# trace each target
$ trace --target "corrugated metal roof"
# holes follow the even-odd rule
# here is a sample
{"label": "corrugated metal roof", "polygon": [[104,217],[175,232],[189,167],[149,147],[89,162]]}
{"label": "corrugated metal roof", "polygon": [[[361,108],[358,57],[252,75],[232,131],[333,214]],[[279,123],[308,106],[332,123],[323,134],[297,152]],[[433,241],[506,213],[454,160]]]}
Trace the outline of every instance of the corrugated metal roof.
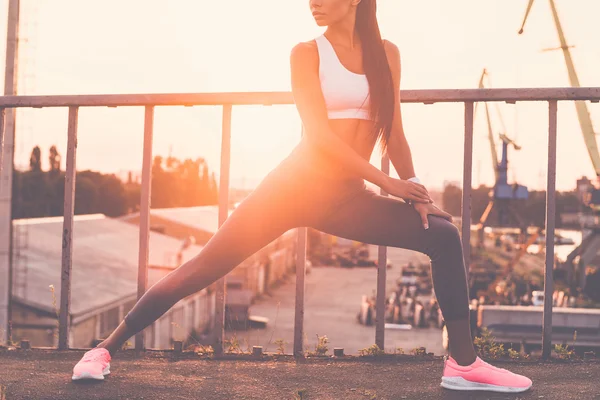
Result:
{"label": "corrugated metal roof", "polygon": [[[211,233],[216,233],[218,229],[218,206],[214,205],[215,206],[209,206],[187,207],[162,209],[152,209],[150,213],[162,218],[170,220],[179,224],[188,226],[200,230]],[[234,210],[229,210],[229,216],[233,211]]]}
{"label": "corrugated metal roof", "polygon": [[[73,258],[71,292],[71,314],[76,315],[82,314],[133,295],[137,292],[137,281],[139,230],[137,226],[101,215],[75,216],[73,235]],[[54,285],[57,307],[60,302],[60,278],[62,254],[62,233],[63,217],[17,220],[13,223],[26,226],[28,238],[27,248],[20,249],[26,255],[27,265],[27,281],[26,294],[22,300],[28,304],[45,309],[53,309],[53,300],[49,285]],[[181,246],[181,241],[155,232],[150,232],[149,266],[174,266],[177,251]],[[189,260],[201,250],[201,246],[193,245],[183,252],[183,261]]]}

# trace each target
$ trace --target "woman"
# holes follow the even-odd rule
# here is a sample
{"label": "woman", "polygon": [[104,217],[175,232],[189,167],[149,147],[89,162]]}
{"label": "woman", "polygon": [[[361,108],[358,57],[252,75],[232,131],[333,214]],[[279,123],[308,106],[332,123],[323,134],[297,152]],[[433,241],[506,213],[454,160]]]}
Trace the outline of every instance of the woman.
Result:
{"label": "woman", "polygon": [[[310,8],[318,26],[328,26],[325,34],[310,42],[298,44],[291,52],[292,91],[305,129],[299,144],[236,209],[196,257],[182,265],[148,290],[109,338],[87,353],[74,369],[73,379],[102,379],[108,372],[111,355],[129,338],[155,321],[179,300],[204,288],[226,274],[244,260],[291,228],[308,226],[330,234],[366,243],[410,249],[425,253],[431,258],[434,289],[447,326],[450,343],[450,355],[445,364],[442,386],[452,389],[515,392],[527,390],[532,384],[529,379],[489,365],[477,357],[471,340],[466,275],[459,232],[451,222],[451,216],[434,205],[426,189],[415,176],[409,147],[403,131],[399,96],[400,74],[400,56],[396,45],[381,39],[376,16],[376,0],[310,0]],[[368,160],[378,139],[402,179],[391,178],[370,164]],[[366,187],[364,180],[368,180],[396,198],[380,196]]]}

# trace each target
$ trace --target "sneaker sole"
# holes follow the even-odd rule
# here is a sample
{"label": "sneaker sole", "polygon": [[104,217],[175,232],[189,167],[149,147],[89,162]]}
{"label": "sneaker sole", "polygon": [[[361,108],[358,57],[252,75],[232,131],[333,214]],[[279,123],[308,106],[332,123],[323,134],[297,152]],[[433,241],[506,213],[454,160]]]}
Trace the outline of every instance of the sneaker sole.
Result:
{"label": "sneaker sole", "polygon": [[461,377],[442,377],[442,381],[441,386],[447,389],[453,390],[470,391],[489,391],[507,393],[518,393],[526,391],[530,389],[531,385],[524,387],[519,387],[501,386],[497,385],[473,382],[467,380]]}
{"label": "sneaker sole", "polygon": [[73,375],[72,378],[73,381],[86,379],[99,380],[104,380],[105,376],[110,374],[110,365],[109,365],[103,370],[102,374],[98,375],[94,375],[88,372],[84,372],[79,375]]}

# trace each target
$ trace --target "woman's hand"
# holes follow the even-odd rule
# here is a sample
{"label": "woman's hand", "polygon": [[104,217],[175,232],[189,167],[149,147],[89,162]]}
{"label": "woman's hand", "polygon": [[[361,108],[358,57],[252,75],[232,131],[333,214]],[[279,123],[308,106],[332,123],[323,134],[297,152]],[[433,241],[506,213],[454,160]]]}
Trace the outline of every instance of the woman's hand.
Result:
{"label": "woman's hand", "polygon": [[428,220],[427,215],[434,215],[439,216],[446,219],[450,222],[453,220],[451,215],[444,211],[440,209],[432,203],[414,203],[413,208],[418,212],[421,217],[424,228],[428,230]]}
{"label": "woman's hand", "polygon": [[410,200],[417,203],[433,203],[426,188],[422,185],[414,182],[388,177],[383,185],[381,186],[384,191],[392,195],[406,200]]}

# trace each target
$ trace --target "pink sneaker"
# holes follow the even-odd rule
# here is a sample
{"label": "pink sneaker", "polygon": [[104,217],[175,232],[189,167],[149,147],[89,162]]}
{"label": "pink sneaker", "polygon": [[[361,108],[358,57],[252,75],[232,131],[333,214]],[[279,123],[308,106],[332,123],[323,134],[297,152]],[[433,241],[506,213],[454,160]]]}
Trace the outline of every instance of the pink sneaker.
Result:
{"label": "pink sneaker", "polygon": [[110,363],[111,357],[109,352],[103,348],[95,348],[85,353],[81,360],[75,365],[73,372],[72,380],[90,379],[103,380],[106,375],[110,374]]}
{"label": "pink sneaker", "polygon": [[448,389],[472,391],[477,390],[500,392],[513,393],[523,392],[532,387],[532,381],[527,377],[513,373],[504,369],[495,367],[485,362],[478,357],[475,362],[469,366],[459,366],[453,358],[449,357],[445,363],[441,386]]}

